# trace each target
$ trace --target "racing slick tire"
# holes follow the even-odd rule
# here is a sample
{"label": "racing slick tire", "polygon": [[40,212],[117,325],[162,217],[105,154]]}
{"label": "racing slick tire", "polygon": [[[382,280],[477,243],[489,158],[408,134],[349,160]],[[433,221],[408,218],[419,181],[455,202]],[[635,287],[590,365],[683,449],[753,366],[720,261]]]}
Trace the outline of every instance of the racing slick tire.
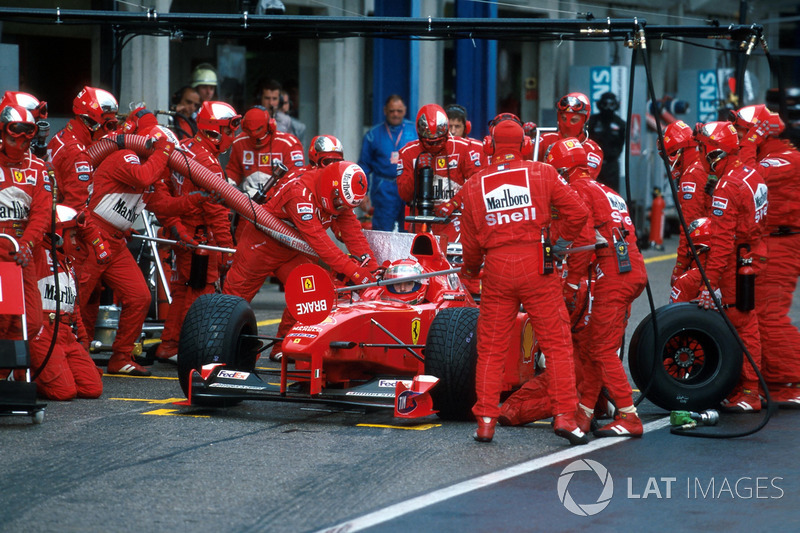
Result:
{"label": "racing slick tire", "polygon": [[471,307],[441,309],[433,321],[428,332],[425,351],[425,373],[439,378],[439,383],[431,389],[431,396],[439,417],[448,420],[474,420],[471,410],[476,401],[475,382],[475,375],[477,356],[477,324],[479,309]]}
{"label": "racing slick tire", "polygon": [[[178,353],[178,370],[179,382],[184,393],[188,398],[189,392],[190,377],[193,370],[200,370],[203,365],[214,363],[224,363],[227,368],[249,372],[254,370],[260,343],[254,339],[240,339],[241,335],[258,335],[258,330],[255,315],[249,303],[240,297],[222,294],[207,294],[199,297],[191,306],[186,316],[181,330]],[[193,398],[193,404],[214,407],[225,407],[239,404],[241,400],[222,399],[217,400]]]}
{"label": "racing slick tire", "polygon": [[[741,347],[718,312],[701,309],[695,303],[685,302],[663,306],[655,311],[658,336],[654,341],[653,319],[651,314],[639,324],[632,336],[628,353],[631,376],[634,382],[652,403],[666,410],[685,410],[698,411],[718,407],[719,403],[727,397],[739,380],[743,358]],[[654,357],[654,349],[661,355]]]}

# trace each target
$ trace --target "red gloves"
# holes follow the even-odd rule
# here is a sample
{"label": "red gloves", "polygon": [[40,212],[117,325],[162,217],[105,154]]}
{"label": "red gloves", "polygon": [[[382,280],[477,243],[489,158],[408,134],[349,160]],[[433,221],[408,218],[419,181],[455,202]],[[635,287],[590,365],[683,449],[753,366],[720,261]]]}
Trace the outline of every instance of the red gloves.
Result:
{"label": "red gloves", "polygon": [[480,269],[476,270],[470,269],[466,264],[462,264],[460,274],[462,278],[469,279],[476,279],[480,278],[480,273],[481,275]]}
{"label": "red gloves", "polygon": [[92,238],[90,242],[93,248],[96,258],[97,264],[106,264],[111,261],[112,255],[108,242],[97,232]]}
{"label": "red gloves", "polygon": [[205,191],[193,191],[187,195],[188,200],[191,205],[196,208],[200,208],[208,202],[212,200],[210,194]]}
{"label": "red gloves", "polygon": [[187,248],[187,249],[196,247],[199,243],[194,239],[182,225],[173,225],[169,227],[169,233],[172,238],[177,241],[177,245],[183,248]]}
{"label": "red gloves", "polygon": [[742,139],[743,142],[749,142],[757,146],[761,145],[769,135],[769,125],[763,121],[753,125],[747,132]]}
{"label": "red gloves", "polygon": [[354,284],[359,285],[369,283],[376,281],[372,273],[368,269],[364,267],[356,266],[353,272],[347,276]]}
{"label": "red gloves", "polygon": [[33,253],[31,247],[28,243],[22,243],[19,247],[19,251],[11,253],[16,264],[23,268],[27,267],[33,259]]}
{"label": "red gloves", "polygon": [[451,214],[459,207],[460,207],[458,203],[453,200],[447,202],[434,207],[434,212],[436,216],[446,218]]}
{"label": "red gloves", "polygon": [[168,157],[175,147],[161,130],[155,129],[155,133],[156,132],[152,138],[153,142],[154,153],[161,151]]}
{"label": "red gloves", "polygon": [[215,204],[224,204],[224,198],[220,192],[215,190],[205,191],[203,192],[208,195],[208,201]]}
{"label": "red gloves", "polygon": [[[708,290],[703,289],[700,293],[698,301],[698,306],[707,310],[712,309],[716,309],[716,306],[712,297]],[[721,302],[721,293],[720,289],[715,289],[714,293]]]}

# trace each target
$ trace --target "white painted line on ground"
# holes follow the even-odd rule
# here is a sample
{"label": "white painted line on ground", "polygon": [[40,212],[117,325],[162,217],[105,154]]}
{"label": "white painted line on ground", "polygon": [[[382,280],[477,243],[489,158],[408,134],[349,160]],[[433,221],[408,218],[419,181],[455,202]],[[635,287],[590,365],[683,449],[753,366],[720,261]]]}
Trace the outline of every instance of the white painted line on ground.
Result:
{"label": "white painted line on ground", "polygon": [[[349,532],[359,531],[380,524],[409,513],[438,503],[506,480],[521,475],[545,468],[559,462],[568,460],[628,440],[626,436],[592,440],[588,445],[571,447],[544,457],[535,459],[469,480],[387,507],[322,530],[318,533]],[[645,424],[644,431],[646,433],[669,426],[669,416],[661,419]]]}

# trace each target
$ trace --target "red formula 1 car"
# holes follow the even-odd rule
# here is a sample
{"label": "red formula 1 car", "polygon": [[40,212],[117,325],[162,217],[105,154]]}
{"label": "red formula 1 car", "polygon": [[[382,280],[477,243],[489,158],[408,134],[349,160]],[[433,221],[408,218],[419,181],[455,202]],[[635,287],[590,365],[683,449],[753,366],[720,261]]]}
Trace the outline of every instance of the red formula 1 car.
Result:
{"label": "red formula 1 car", "polygon": [[[251,399],[336,403],[393,408],[397,417],[416,418],[437,412],[444,419],[469,419],[475,399],[474,381],[478,308],[432,235],[367,232],[378,257],[390,260],[384,279],[375,286],[356,292],[349,288],[338,289],[339,297],[327,296],[321,286],[331,283],[328,273],[317,267],[293,273],[286,285],[287,303],[300,321],[282,341],[283,357],[280,371],[256,371],[254,366],[265,341],[275,339],[258,335],[254,313],[246,301],[234,296],[213,294],[200,297],[188,312],[181,335],[178,362],[179,381],[191,405],[227,406]],[[508,345],[504,384],[509,391],[534,376],[537,360],[532,326],[524,313],[520,313]],[[407,239],[401,253],[395,241]],[[409,252],[407,243],[413,237]]]}

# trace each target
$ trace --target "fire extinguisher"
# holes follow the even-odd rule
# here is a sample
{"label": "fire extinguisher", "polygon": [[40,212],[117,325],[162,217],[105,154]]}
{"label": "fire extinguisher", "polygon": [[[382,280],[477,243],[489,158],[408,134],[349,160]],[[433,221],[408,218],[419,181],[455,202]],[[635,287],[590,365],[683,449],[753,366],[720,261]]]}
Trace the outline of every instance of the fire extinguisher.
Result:
{"label": "fire extinguisher", "polygon": [[752,311],[755,307],[755,270],[752,265],[752,257],[746,257],[741,254],[742,249],[746,249],[749,254],[751,247],[747,244],[742,244],[737,247],[736,295],[736,309],[743,312]]}
{"label": "fire extinguisher", "polygon": [[659,251],[663,250],[664,222],[665,201],[661,191],[658,187],[654,187],[653,192],[653,200],[651,208],[650,221],[650,234],[649,239],[651,247]]}
{"label": "fire extinguisher", "polygon": [[[187,285],[194,290],[204,290],[207,284],[207,276],[209,261],[209,251],[204,249],[194,249],[192,253],[189,279]],[[195,240],[200,243],[205,245],[206,237],[205,226],[198,226],[196,229]]]}

